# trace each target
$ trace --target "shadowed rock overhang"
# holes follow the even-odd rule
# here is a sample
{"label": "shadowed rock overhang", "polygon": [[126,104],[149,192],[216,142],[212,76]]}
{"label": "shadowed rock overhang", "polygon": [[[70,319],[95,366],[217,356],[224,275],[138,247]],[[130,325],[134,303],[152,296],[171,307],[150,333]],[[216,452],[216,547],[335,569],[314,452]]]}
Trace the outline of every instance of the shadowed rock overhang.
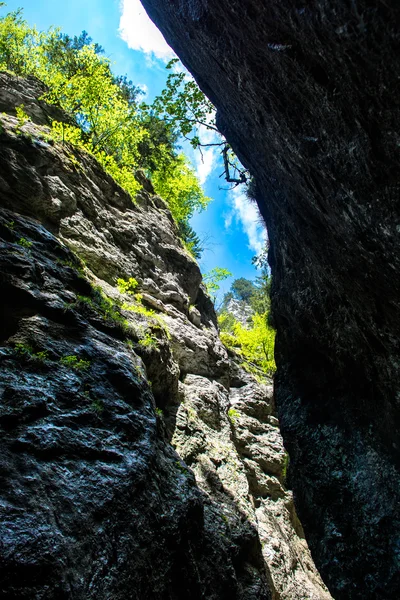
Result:
{"label": "shadowed rock overhang", "polygon": [[335,598],[387,599],[400,597],[399,562],[399,370],[400,366],[399,339],[399,134],[400,6],[397,0],[351,0],[300,2],[289,0],[143,0],[143,5],[218,110],[219,127],[257,182],[260,208],[269,229],[270,247],[269,258],[273,276],[272,303],[277,332],[276,353],[276,398],[284,440],[291,456],[291,478],[297,506],[314,559]]}

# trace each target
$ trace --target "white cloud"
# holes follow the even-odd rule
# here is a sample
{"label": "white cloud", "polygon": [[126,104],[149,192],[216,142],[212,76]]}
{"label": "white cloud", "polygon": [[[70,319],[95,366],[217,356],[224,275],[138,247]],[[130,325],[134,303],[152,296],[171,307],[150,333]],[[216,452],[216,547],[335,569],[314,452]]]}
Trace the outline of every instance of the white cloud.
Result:
{"label": "white cloud", "polygon": [[169,47],[161,33],[150,19],[141,4],[140,0],[121,0],[120,6],[121,12],[119,31],[121,38],[128,44],[129,48],[142,51],[166,62],[170,60],[176,56],[172,49]]}
{"label": "white cloud", "polygon": [[[210,176],[218,164],[220,149],[218,146],[202,147],[201,150],[196,150],[195,158],[196,172],[201,185],[204,185],[209,176]],[[198,129],[198,134],[202,144],[207,144],[218,143],[221,141],[221,137],[215,132],[206,128],[205,126],[200,126]],[[214,115],[210,115],[209,121],[212,122]]]}
{"label": "white cloud", "polygon": [[234,215],[233,211],[230,211],[228,214],[224,215],[224,225],[225,229],[229,229],[231,226],[233,221]]}
{"label": "white cloud", "polygon": [[142,92],[140,98],[141,101],[146,100],[149,91],[147,85],[143,83],[139,83],[137,86],[141,91]]}
{"label": "white cloud", "polygon": [[267,233],[265,228],[260,219],[260,215],[256,205],[250,202],[239,186],[230,191],[228,198],[231,205],[232,209],[225,218],[225,227],[228,228],[232,225],[233,220],[240,223],[244,232],[247,236],[249,241],[248,247],[258,255],[264,249],[267,238]]}
{"label": "white cloud", "polygon": [[[139,0],[120,0],[120,7],[121,13],[119,31],[121,37],[128,45],[132,49],[141,51],[148,55],[149,59],[156,58],[166,62],[177,56],[168,45],[160,32],[148,16]],[[203,186],[218,162],[218,147],[203,147],[202,152],[196,151],[194,157],[195,169],[201,184]],[[219,142],[219,137],[213,132],[200,125],[198,134],[203,144]],[[173,66],[172,73],[184,72],[187,81],[193,78],[180,61]],[[209,119],[211,123],[216,117],[211,114]],[[147,93],[144,85],[140,86]]]}
{"label": "white cloud", "polygon": [[201,185],[204,185],[206,181],[212,172],[215,166],[215,148],[210,148],[208,149],[203,149],[201,154],[201,156],[199,150],[197,155],[201,158],[196,157],[196,173]]}

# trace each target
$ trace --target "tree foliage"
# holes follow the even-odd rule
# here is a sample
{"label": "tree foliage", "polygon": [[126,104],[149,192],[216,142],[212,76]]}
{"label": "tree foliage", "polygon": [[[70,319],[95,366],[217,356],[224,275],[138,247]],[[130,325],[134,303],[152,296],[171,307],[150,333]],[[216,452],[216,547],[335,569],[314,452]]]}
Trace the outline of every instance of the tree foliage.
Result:
{"label": "tree foliage", "polygon": [[257,269],[260,269],[260,274],[256,278],[256,288],[251,300],[251,305],[254,311],[260,313],[264,312],[270,314],[270,309],[271,305],[270,298],[271,294],[272,278],[268,263],[268,255],[269,243],[267,242],[264,249],[256,256],[253,257],[252,262]]}
{"label": "tree foliage", "polygon": [[220,288],[219,283],[233,275],[226,268],[216,267],[210,271],[203,276],[203,280],[206,286],[207,290],[211,297],[214,303],[215,302],[217,293]]}
{"label": "tree foliage", "polygon": [[[179,59],[172,59],[166,67],[169,71],[166,86],[161,93],[155,100],[152,107],[158,114],[162,115],[164,120],[178,130],[181,136],[188,140],[194,149],[200,149],[204,146],[215,146],[220,148],[224,167],[223,175],[227,182],[237,185],[248,181],[249,173],[241,164],[224,137],[219,131],[216,125],[216,109],[199,88],[193,78],[186,72],[182,70],[177,70]],[[202,142],[200,132],[201,130],[214,133],[212,141]]]}
{"label": "tree foliage", "polygon": [[249,302],[254,292],[256,287],[254,283],[247,279],[242,277],[242,278],[237,279],[232,283],[231,287],[231,291],[234,298],[240,301]]}
{"label": "tree foliage", "polygon": [[193,79],[184,72],[174,70],[179,60],[175,58],[170,61],[166,67],[169,72],[166,84],[166,86],[155,100],[152,107],[158,114],[163,115],[164,120],[174,125],[179,131],[182,136],[190,141],[191,145],[196,149],[200,144],[200,140],[198,134],[198,127],[202,125],[208,129],[213,131],[218,135],[219,139],[216,145],[222,142],[222,137],[215,124],[215,109],[211,102],[206,98]]}
{"label": "tree foliage", "polygon": [[134,197],[139,188],[134,172],[141,167],[152,180],[155,190],[166,199],[176,222],[188,224],[194,212],[205,208],[209,200],[204,194],[192,168],[183,154],[177,152],[176,143],[180,132],[173,119],[167,120],[163,117],[170,108],[158,101],[151,107],[139,102],[140,90],[125,76],[116,76],[112,73],[110,61],[104,56],[103,48],[93,42],[86,32],[72,38],[53,28],[45,32],[39,32],[24,20],[20,9],[0,18],[0,69],[11,71],[20,76],[34,75],[49,87],[44,99],[61,107],[70,116],[70,124],[53,122],[53,134],[64,142],[70,142],[93,154],[112,177]]}
{"label": "tree foliage", "polygon": [[188,166],[184,155],[179,154],[174,161],[155,171],[152,178],[154,186],[158,193],[167,201],[172,212],[175,218],[178,222],[187,220],[187,217],[192,215],[195,210],[203,210],[209,202],[209,198],[205,196],[198,180],[192,168]]}
{"label": "tree foliage", "polygon": [[268,270],[264,268],[261,272],[261,275],[257,276],[256,279],[254,291],[250,299],[250,305],[254,312],[259,313],[269,313],[271,304],[270,301],[271,276]]}
{"label": "tree foliage", "polygon": [[[268,313],[259,314],[255,313],[252,318],[252,323],[250,327],[246,327],[238,321],[233,320],[231,315],[225,313],[219,317],[219,323],[222,330],[221,335],[221,339],[226,346],[244,358],[244,366],[251,372],[257,375],[261,372],[270,376],[275,372],[274,350],[275,332],[268,325]],[[224,331],[224,328],[229,329]]]}
{"label": "tree foliage", "polygon": [[178,226],[179,234],[186,248],[195,259],[200,259],[203,251],[202,243],[200,239],[194,230],[188,222],[184,221],[179,221]]}
{"label": "tree foliage", "polygon": [[[257,266],[261,267],[261,274],[257,277],[255,282],[243,278],[237,279],[232,283],[231,290],[224,296],[224,300],[218,320],[221,331],[221,339],[228,348],[240,355],[243,359],[245,368],[256,375],[264,374],[271,376],[276,368],[274,360],[274,350],[275,332],[270,325],[270,289],[271,281],[266,259],[265,251],[258,259]],[[252,308],[253,314],[248,323],[244,324],[238,321],[235,317],[227,308],[232,298]]]}
{"label": "tree foliage", "polygon": [[225,312],[232,298],[247,305],[256,313],[268,313],[270,309],[270,300],[271,276],[268,265],[267,256],[267,248],[258,255],[254,257],[252,261],[255,266],[260,269],[260,275],[256,276],[255,282],[244,278],[235,279],[232,284],[229,292],[224,295],[221,310]]}

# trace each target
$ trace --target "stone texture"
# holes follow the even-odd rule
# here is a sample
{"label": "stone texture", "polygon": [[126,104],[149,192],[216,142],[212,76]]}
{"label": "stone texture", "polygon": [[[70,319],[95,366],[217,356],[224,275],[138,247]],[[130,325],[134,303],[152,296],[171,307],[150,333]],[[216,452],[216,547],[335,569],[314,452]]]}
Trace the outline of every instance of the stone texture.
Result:
{"label": "stone texture", "polygon": [[[188,374],[180,385],[182,401],[176,413],[172,443],[179,454],[194,472],[198,486],[213,502],[205,505],[205,519],[224,535],[240,541],[245,562],[244,566],[246,579],[251,579],[255,565],[264,565],[266,583],[271,587],[273,600],[327,600],[331,597],[314,566],[299,522],[294,509],[292,493],[285,488],[286,456],[272,399],[272,386],[261,385],[243,372],[242,387],[228,390],[220,384],[198,375]],[[215,501],[221,512],[215,515]]]}
{"label": "stone texture", "polygon": [[[8,87],[0,88],[0,101],[9,113],[1,116],[0,151],[0,365],[0,594],[3,599],[152,600],[291,600],[329,598],[311,560],[289,493],[284,486],[285,455],[271,398],[272,388],[260,385],[241,368],[238,358],[230,357],[218,337],[215,311],[202,283],[198,266],[183,249],[165,202],[152,193],[151,183],[139,172],[138,177],[144,187],[134,202],[102,170],[93,158],[65,145],[54,144],[42,123],[42,113],[32,105],[32,120],[19,127],[14,114],[15,93],[19,97],[22,82],[16,78],[14,95],[8,74]],[[116,286],[118,278],[137,277],[142,304]],[[38,84],[27,81],[23,90],[28,97],[34,98]]]}
{"label": "stone texture", "polygon": [[[211,599],[268,600],[271,596],[265,583],[264,566],[241,554],[242,540],[220,535],[204,508],[213,502],[213,517],[222,521],[220,506],[201,492],[192,473],[167,440],[163,415],[179,403],[179,368],[161,315],[171,315],[196,331],[201,331],[186,318],[190,302],[196,301],[201,278],[198,266],[181,246],[170,213],[161,199],[144,190],[138,196],[136,205],[104,172],[94,159],[69,147],[51,143],[48,129],[29,121],[18,130],[13,104],[7,105],[0,88],[0,100],[10,113],[1,116],[0,153],[0,316],[0,449],[0,596],[6,600],[112,599],[155,600]],[[120,293],[115,284],[117,278],[137,277],[144,302],[135,313],[132,296]],[[227,356],[214,330],[203,337],[218,346],[222,359]],[[208,308],[203,320],[216,320],[202,291],[200,303]],[[258,534],[251,523],[247,526],[255,541]],[[156,308],[158,317],[144,307]],[[85,259],[86,267],[71,249]]]}
{"label": "stone texture", "polygon": [[400,597],[399,446],[399,334],[399,137],[400,97],[398,93],[400,4],[395,0],[317,0],[307,3],[288,0],[143,0],[143,5],[218,110],[217,122],[239,157],[255,178],[259,206],[269,230],[273,317],[276,327],[276,399],[284,441],[290,455],[290,478],[296,503],[314,559],[334,596],[339,599],[390,599]]}
{"label": "stone texture", "polygon": [[20,107],[30,118],[40,125],[50,125],[52,119],[59,120],[66,120],[66,116],[64,112],[56,106],[48,104],[41,99],[46,93],[48,89],[44,83],[32,76],[27,78],[17,77],[7,72],[0,72],[0,86],[1,90],[0,107],[0,112],[6,113],[10,112],[16,116],[16,107]]}
{"label": "stone texture", "polygon": [[228,387],[229,383],[229,363],[227,351],[219,340],[218,331],[214,328],[201,328],[197,327],[181,314],[177,314],[173,317],[167,314],[164,318],[171,336],[171,345],[175,359],[179,365],[181,373],[185,374],[189,373],[207,376],[219,380]]}
{"label": "stone texture", "polygon": [[[242,577],[243,565],[251,562],[238,554],[243,541],[221,536],[203,512],[211,500],[203,497],[190,470],[161,435],[162,425],[155,413],[155,397],[161,405],[168,402],[168,376],[178,385],[179,371],[162,342],[149,351],[140,346],[138,317],[126,312],[127,323],[122,329],[120,320],[110,319],[95,306],[99,293],[78,270],[79,263],[74,254],[38,222],[0,208],[0,264],[1,298],[0,363],[1,492],[0,509],[0,588],[2,599],[121,599],[150,600],[195,598],[267,600],[270,596],[260,563],[252,566],[250,584]],[[149,380],[157,370],[163,386],[156,397],[154,381]],[[220,507],[213,502],[213,517],[222,520]],[[91,298],[93,304],[78,301],[83,296]],[[249,524],[254,540],[258,532]]]}
{"label": "stone texture", "polygon": [[[179,457],[158,438],[153,396],[147,382],[143,362],[123,339],[118,325],[71,303],[78,294],[91,294],[91,285],[72,267],[64,267],[64,262],[79,264],[73,254],[38,223],[1,209],[0,226],[2,240],[0,273],[2,292],[0,415],[1,437],[1,596],[8,599],[27,598],[127,598],[127,590],[132,589],[131,598],[165,598],[175,576],[184,578],[185,562],[173,551],[165,552],[172,539],[177,553],[182,552],[202,519],[202,505],[193,477],[182,477],[176,466]],[[86,361],[85,368],[76,368],[63,363],[67,356]],[[159,554],[165,555],[163,563],[149,572],[147,564],[156,564]],[[22,238],[32,245],[28,248],[17,243]]]}
{"label": "stone texture", "polygon": [[3,206],[10,208],[18,207],[27,214],[38,217],[80,256],[96,275],[114,286],[118,278],[136,277],[142,291],[167,304],[171,304],[186,312],[190,303],[195,301],[201,278],[199,267],[178,241],[176,227],[168,210],[162,199],[143,190],[139,193],[136,206],[127,194],[106,174],[98,163],[86,154],[75,154],[71,147],[66,146],[64,151],[46,140],[50,132],[29,121],[22,127],[20,134],[16,132],[17,122],[13,116],[5,115],[3,122],[8,132],[3,137],[0,152],[0,184]]}
{"label": "stone texture", "polygon": [[226,304],[226,310],[234,316],[235,320],[239,321],[244,327],[248,327],[251,322],[251,318],[254,313],[250,305],[245,301],[233,298]]}

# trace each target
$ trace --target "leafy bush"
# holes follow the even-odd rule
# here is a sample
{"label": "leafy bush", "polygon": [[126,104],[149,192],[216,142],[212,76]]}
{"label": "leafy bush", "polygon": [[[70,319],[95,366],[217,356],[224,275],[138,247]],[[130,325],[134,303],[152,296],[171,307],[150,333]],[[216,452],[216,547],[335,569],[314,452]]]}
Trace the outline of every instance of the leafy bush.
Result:
{"label": "leafy bush", "polygon": [[275,331],[268,326],[268,313],[258,314],[257,313],[252,316],[252,322],[251,326],[247,328],[239,322],[234,319],[229,313],[224,313],[218,318],[220,327],[226,330],[221,332],[221,339],[228,349],[233,350],[244,359],[244,365],[249,371],[259,375],[260,370],[270,377],[276,369],[274,358],[274,351]]}
{"label": "leafy bush", "polygon": [[138,286],[138,281],[134,278],[132,277],[127,281],[123,279],[118,279],[117,282],[117,286],[120,293],[125,294],[134,295],[135,291]]}

